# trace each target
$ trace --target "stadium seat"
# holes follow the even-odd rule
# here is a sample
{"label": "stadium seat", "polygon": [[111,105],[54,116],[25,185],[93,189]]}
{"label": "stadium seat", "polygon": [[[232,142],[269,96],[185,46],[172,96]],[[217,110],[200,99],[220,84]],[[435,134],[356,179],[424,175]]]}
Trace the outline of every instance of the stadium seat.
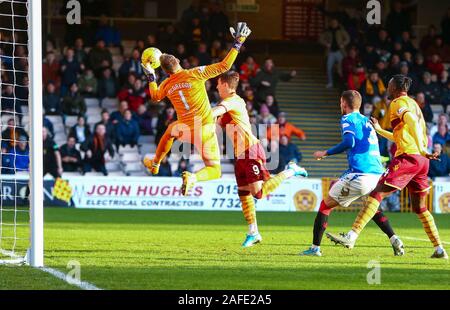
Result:
{"label": "stadium seat", "polygon": [[98,172],[92,171],[94,172],[88,172],[84,175],[88,177],[90,176],[93,177],[101,176],[105,176],[102,174],[104,173]]}
{"label": "stadium seat", "polygon": [[137,146],[132,147],[128,145],[124,146],[120,146],[118,152],[119,154],[128,153],[139,153],[138,148]]}
{"label": "stadium seat", "polygon": [[101,107],[109,110],[110,109],[117,110],[118,108],[118,103],[119,103],[117,98],[104,98],[101,103]]}
{"label": "stadium seat", "polygon": [[77,116],[66,116],[65,123],[66,128],[70,128],[74,126],[77,122]]}
{"label": "stadium seat", "polygon": [[111,162],[107,162],[105,166],[106,166],[107,171],[111,172],[114,171],[120,171],[121,168],[120,163],[121,162],[113,161],[109,161]]}
{"label": "stadium seat", "polygon": [[[63,120],[61,116],[57,115],[46,115],[46,117],[54,126],[58,124],[62,124],[63,122]],[[76,117],[75,118],[76,120]]]}
{"label": "stadium seat", "polygon": [[138,140],[139,145],[140,144],[151,143],[155,143],[155,136],[149,135],[141,135]]}
{"label": "stadium seat", "polygon": [[67,178],[75,176],[79,176],[82,174],[79,172],[63,172],[62,176],[63,180],[65,178]]}
{"label": "stadium seat", "polygon": [[86,98],[85,101],[87,109],[89,110],[89,109],[94,107],[95,108],[99,108],[99,100],[95,98]]}
{"label": "stadium seat", "polygon": [[443,106],[439,104],[432,104],[431,107],[431,109],[433,113],[437,113],[439,114],[444,112]]}
{"label": "stadium seat", "polygon": [[123,167],[123,171],[124,171],[126,175],[128,175],[133,172],[145,171],[144,167],[143,166],[140,162],[134,162],[130,163],[126,163]]}
{"label": "stadium seat", "polygon": [[125,174],[121,171],[108,171],[108,176],[125,176]]}
{"label": "stadium seat", "polygon": [[151,153],[155,153],[156,149],[156,145],[153,143],[145,143],[140,146],[140,153],[143,155]]}
{"label": "stadium seat", "polygon": [[136,162],[140,162],[141,160],[141,155],[138,154],[140,153],[125,153],[121,154],[121,161],[124,163]]}

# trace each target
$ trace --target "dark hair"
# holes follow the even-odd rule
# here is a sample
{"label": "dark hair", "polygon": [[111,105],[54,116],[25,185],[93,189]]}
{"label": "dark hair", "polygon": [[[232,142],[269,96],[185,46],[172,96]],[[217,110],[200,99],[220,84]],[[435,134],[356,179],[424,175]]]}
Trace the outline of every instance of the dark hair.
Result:
{"label": "dark hair", "polygon": [[362,97],[360,93],[358,91],[354,90],[347,90],[342,93],[341,97],[347,104],[352,110],[360,109],[362,102]]}
{"label": "dark hair", "polygon": [[224,83],[228,84],[229,88],[233,90],[236,90],[238,86],[239,82],[239,75],[237,72],[233,71],[227,71],[219,76],[219,80]]}
{"label": "dark hair", "polygon": [[408,92],[412,84],[412,79],[404,75],[399,75],[401,74],[397,75],[394,75],[391,80],[394,84],[395,90],[399,91]]}
{"label": "dark hair", "polygon": [[166,72],[170,74],[176,73],[175,72],[175,71],[179,64],[179,60],[174,56],[169,54],[162,54],[160,57],[161,68]]}

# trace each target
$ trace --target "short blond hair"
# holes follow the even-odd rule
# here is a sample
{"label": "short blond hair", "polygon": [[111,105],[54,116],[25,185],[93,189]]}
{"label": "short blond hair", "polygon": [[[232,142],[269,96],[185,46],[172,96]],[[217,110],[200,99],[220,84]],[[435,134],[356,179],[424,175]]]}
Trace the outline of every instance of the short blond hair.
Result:
{"label": "short blond hair", "polygon": [[176,73],[175,72],[179,64],[179,60],[174,56],[169,54],[162,54],[160,57],[161,68],[166,72],[170,74]]}

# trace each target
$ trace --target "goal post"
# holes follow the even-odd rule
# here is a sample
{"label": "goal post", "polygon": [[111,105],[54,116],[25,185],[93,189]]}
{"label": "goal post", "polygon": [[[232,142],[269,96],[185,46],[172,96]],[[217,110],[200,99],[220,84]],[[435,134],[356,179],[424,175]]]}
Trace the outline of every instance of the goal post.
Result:
{"label": "goal post", "polygon": [[42,129],[43,125],[42,82],[42,39],[41,0],[1,0],[0,5],[0,94],[1,103],[0,114],[1,119],[0,128],[1,133],[0,138],[1,145],[0,162],[1,175],[0,182],[0,264],[28,264],[34,267],[44,267],[43,206],[44,195],[43,168],[43,146]]}
{"label": "goal post", "polygon": [[42,83],[42,41],[41,0],[28,0],[28,44],[29,66],[29,74],[30,88],[29,92],[30,122],[30,180],[29,184],[30,190],[30,249],[28,255],[28,263],[34,267],[42,267],[44,263],[43,213],[43,149],[42,128],[43,124]]}

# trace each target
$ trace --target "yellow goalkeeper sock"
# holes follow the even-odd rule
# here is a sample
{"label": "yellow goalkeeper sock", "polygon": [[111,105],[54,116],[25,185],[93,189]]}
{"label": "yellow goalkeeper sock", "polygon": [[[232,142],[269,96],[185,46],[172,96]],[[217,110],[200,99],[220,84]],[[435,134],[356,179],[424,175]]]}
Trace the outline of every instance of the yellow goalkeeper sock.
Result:
{"label": "yellow goalkeeper sock", "polygon": [[376,213],[379,207],[380,203],[377,199],[370,196],[369,195],[366,202],[363,207],[360,211],[352,226],[352,231],[359,235],[360,233],[364,228],[367,224],[373,217]]}
{"label": "yellow goalkeeper sock", "polygon": [[262,188],[255,196],[255,198],[260,199],[267,197],[268,195],[274,191],[280,186],[283,181],[292,176],[292,174],[291,170],[285,170],[274,176],[269,179],[263,183]]}
{"label": "yellow goalkeeper sock", "polygon": [[159,142],[155,153],[154,162],[158,164],[159,164],[171,149],[175,138],[171,137],[171,136],[166,130],[166,132],[161,138],[160,142]]}
{"label": "yellow goalkeeper sock", "polygon": [[207,166],[195,173],[196,179],[198,181],[206,181],[220,178],[221,174],[221,166],[219,165],[215,165],[211,166]]}
{"label": "yellow goalkeeper sock", "polygon": [[434,246],[436,247],[441,245],[441,243],[439,235],[438,230],[435,224],[434,219],[431,213],[427,210],[426,212],[420,213],[417,214],[422,224],[425,231],[433,245]]}

